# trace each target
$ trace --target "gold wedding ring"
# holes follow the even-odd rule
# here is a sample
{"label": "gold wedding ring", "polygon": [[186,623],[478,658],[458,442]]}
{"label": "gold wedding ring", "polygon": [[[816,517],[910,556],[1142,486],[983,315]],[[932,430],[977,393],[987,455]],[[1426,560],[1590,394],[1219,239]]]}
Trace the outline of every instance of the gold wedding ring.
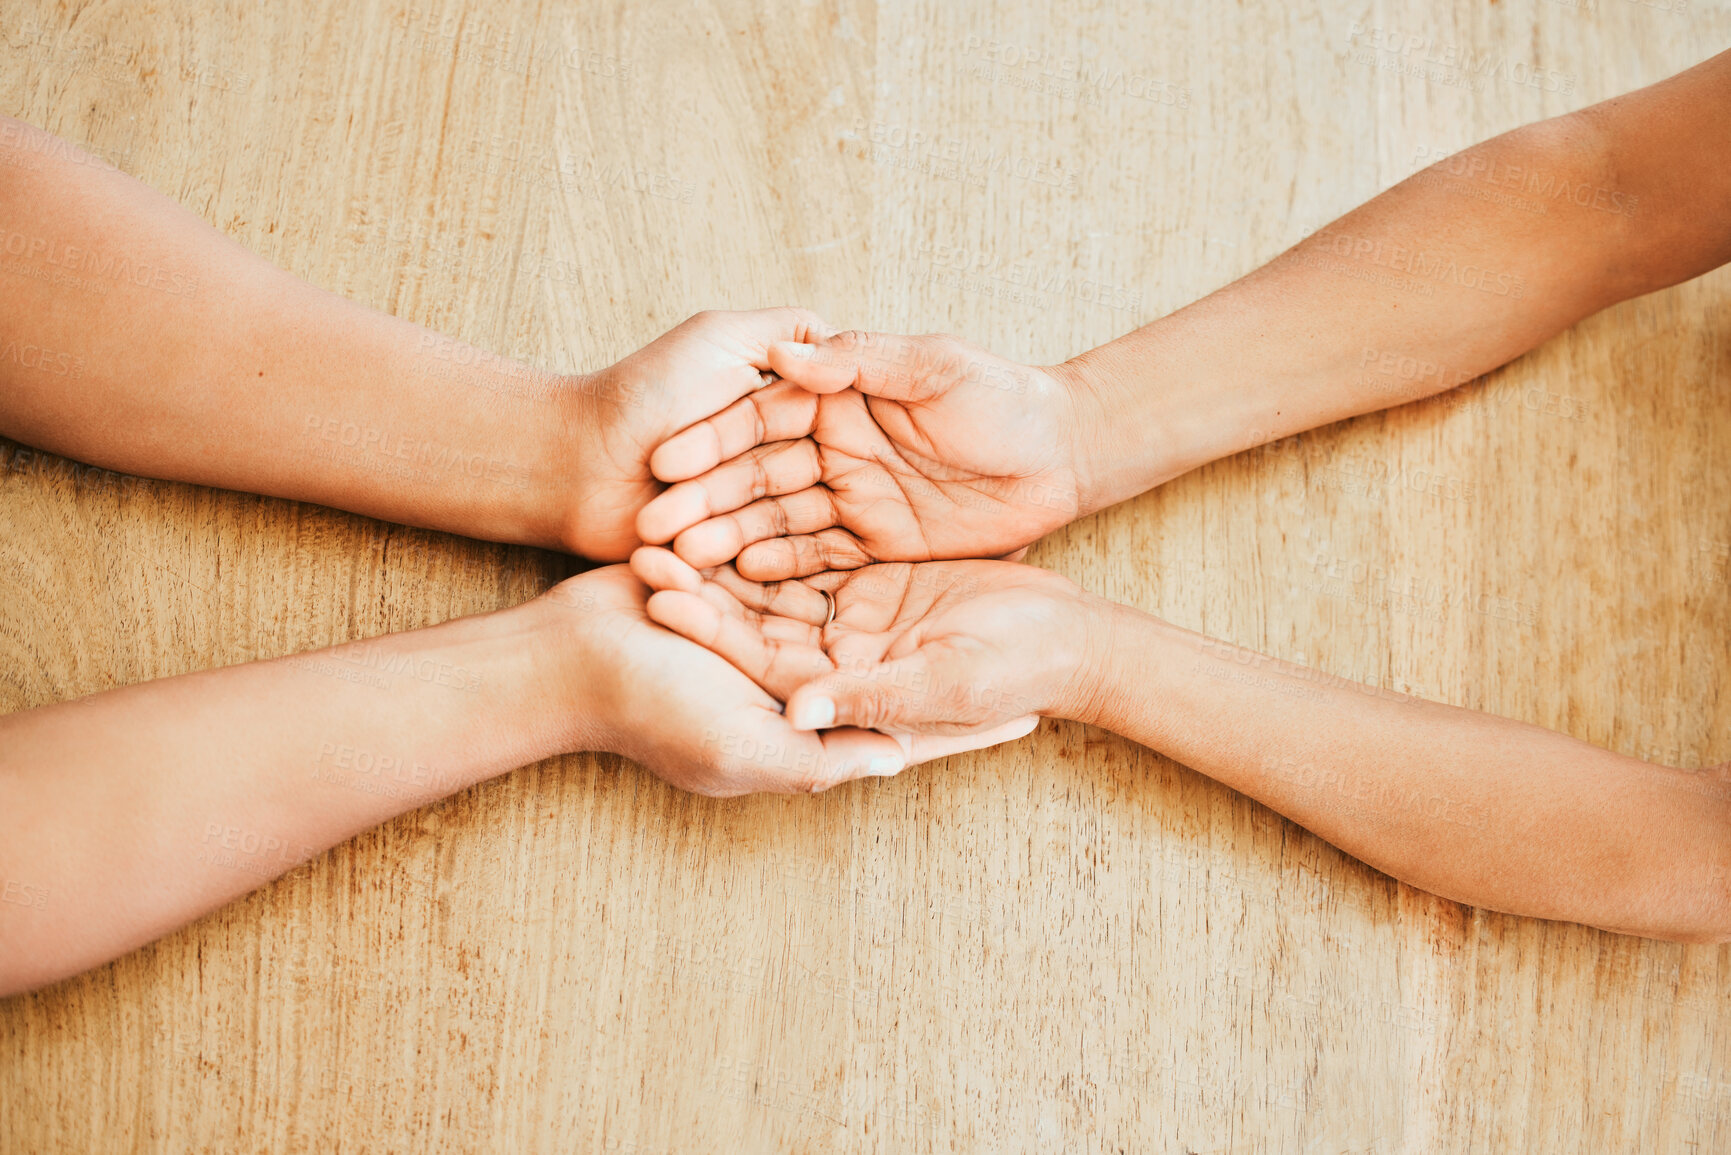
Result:
{"label": "gold wedding ring", "polygon": [[836,603],[832,594],[827,590],[820,590],[826,601],[827,607],[827,615],[824,624],[825,627],[834,622],[836,614]]}

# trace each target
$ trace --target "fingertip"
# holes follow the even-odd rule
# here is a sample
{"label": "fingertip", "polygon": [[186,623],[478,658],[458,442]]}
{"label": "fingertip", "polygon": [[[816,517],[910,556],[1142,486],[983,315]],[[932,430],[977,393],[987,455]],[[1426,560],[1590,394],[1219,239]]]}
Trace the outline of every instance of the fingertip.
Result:
{"label": "fingertip", "polygon": [[735,569],[741,577],[754,582],[767,583],[793,579],[806,576],[800,573],[795,551],[785,543],[785,539],[772,539],[751,544],[743,549],[734,560]]}
{"label": "fingertip", "polygon": [[705,569],[722,565],[733,560],[738,550],[737,531],[728,520],[712,518],[700,521],[680,531],[669,547],[688,565],[698,569]]}
{"label": "fingertip", "polygon": [[711,515],[708,494],[700,484],[682,484],[674,486],[654,498],[639,511],[636,521],[637,534],[643,541],[653,544],[664,544]]}
{"label": "fingertip", "polygon": [[680,431],[661,443],[652,451],[649,461],[650,472],[658,480],[669,484],[684,481],[701,475],[720,463],[718,437],[706,421]]}
{"label": "fingertip", "polygon": [[630,569],[644,584],[657,591],[681,591],[695,595],[702,587],[702,578],[698,571],[670,550],[660,546],[644,545],[635,550],[630,559]]}
{"label": "fingertip", "polygon": [[851,384],[847,374],[835,372],[838,368],[832,359],[824,357],[821,345],[804,342],[778,341],[770,344],[767,355],[770,369],[780,377],[809,392],[818,393],[835,393],[847,388]]}
{"label": "fingertip", "polygon": [[681,590],[668,589],[653,592],[645,604],[645,611],[650,620],[701,645],[706,645],[715,632],[719,612],[698,594]]}
{"label": "fingertip", "polygon": [[821,690],[805,694],[796,693],[788,703],[788,716],[790,724],[795,730],[808,731],[827,729],[834,726],[836,717],[836,705],[833,699]]}

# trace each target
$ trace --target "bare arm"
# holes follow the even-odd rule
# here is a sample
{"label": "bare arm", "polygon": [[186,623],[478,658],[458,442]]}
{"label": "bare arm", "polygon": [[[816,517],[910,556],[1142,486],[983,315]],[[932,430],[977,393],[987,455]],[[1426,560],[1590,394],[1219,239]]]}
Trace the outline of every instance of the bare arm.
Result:
{"label": "bare arm", "polygon": [[164,679],[0,717],[0,996],[29,989],[109,960],[239,896],[371,826],[523,764],[573,750],[609,750],[631,758],[677,786],[713,796],[763,791],[801,792],[1026,734],[1035,719],[982,736],[898,739],[844,728],[819,735],[791,731],[776,700],[721,659],[645,620],[646,591],[621,566],[590,571],[521,606],[307,654]]}
{"label": "bare arm", "polygon": [[650,474],[648,456],[671,434],[762,387],[768,344],[826,332],[812,315],[792,309],[700,314],[612,367],[570,376],[546,374],[319,289],[262,260],[166,197],[36,127],[0,116],[0,434],[110,469],[321,503],[381,518],[499,541],[566,549],[602,560],[623,560],[637,543],[633,517],[661,487]]}
{"label": "bare arm", "polygon": [[9,437],[115,470],[312,501],[388,519],[500,540],[557,547],[570,478],[556,448],[571,390],[565,381],[495,357],[309,285],[252,254],[162,194],[23,122],[0,117],[0,414],[0,431]]}
{"label": "bare arm", "polygon": [[[1453,900],[1517,914],[1582,922],[1611,930],[1684,941],[1731,941],[1731,775],[1679,771],[1624,757],[1545,729],[1347,681],[1216,641],[1085,593],[1063,578],[1035,567],[992,561],[886,564],[771,586],[748,582],[729,567],[699,574],[668,551],[647,547],[633,556],[632,567],[657,592],[647,606],[652,619],[713,649],[756,678],[775,666],[800,670],[785,698],[796,730],[845,725],[958,736],[1027,712],[1078,720],[1120,732],[1268,805],[1380,870]],[[828,604],[811,586],[831,590],[837,613],[829,623]]]}
{"label": "bare arm", "polygon": [[1068,367],[1111,411],[1092,507],[1107,505],[1216,458],[1314,427],[1444,391],[1502,365],[1581,319],[1620,301],[1688,280],[1731,260],[1731,51],[1671,79],[1571,114],[1516,129],[1435,164],[1364,204],[1257,271],[1186,308],[1076,358]]}
{"label": "bare arm", "polygon": [[1095,602],[1104,656],[1068,715],[1120,732],[1255,798],[1376,868],[1422,889],[1472,905],[1532,916],[1583,922],[1609,930],[1684,941],[1717,942],[1731,940],[1731,775],[1676,770],[1619,755],[1540,727],[1345,681],[1203,637],[1139,612]]}
{"label": "bare arm", "polygon": [[[741,574],[768,581],[871,563],[1004,555],[1080,516],[1122,501],[1202,464],[1293,433],[1450,389],[1512,359],[1598,309],[1705,273],[1731,259],[1731,52],[1660,84],[1483,142],[1402,182],[1244,278],[1167,317],[1055,367],[1020,366],[954,337],[850,332],[770,348],[769,366],[800,389],[760,394],[670,440],[682,459],[659,472],[675,486],[646,508],[638,522],[644,542],[668,542],[692,566],[710,567],[737,557]],[[796,446],[757,444],[801,438]]]}

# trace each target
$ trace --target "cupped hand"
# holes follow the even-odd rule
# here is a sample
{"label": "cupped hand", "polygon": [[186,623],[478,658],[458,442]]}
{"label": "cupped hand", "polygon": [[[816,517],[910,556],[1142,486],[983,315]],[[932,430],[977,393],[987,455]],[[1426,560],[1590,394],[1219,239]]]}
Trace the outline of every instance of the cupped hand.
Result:
{"label": "cupped hand", "polygon": [[879,564],[799,581],[756,584],[728,565],[699,572],[665,549],[646,547],[632,555],[631,570],[657,591],[646,604],[649,618],[712,650],[785,699],[795,731],[836,725],[946,735],[976,734],[1030,715],[1085,717],[1108,648],[1106,604],[1055,573],[1009,562],[983,561]]}
{"label": "cupped hand", "polygon": [[795,730],[784,715],[780,701],[722,657],[654,623],[645,612],[650,593],[623,565],[589,571],[550,589],[541,599],[555,622],[543,652],[568,683],[566,696],[585,722],[574,727],[573,748],[609,750],[637,762],[671,784],[699,794],[724,797],[756,792],[814,792],[863,776],[895,774],[908,765],[1021,737],[1032,728],[1034,720],[964,737],[897,737],[853,727]]}
{"label": "cupped hand", "polygon": [[820,340],[830,330],[816,315],[793,307],[743,312],[708,311],[697,314],[607,369],[566,380],[566,443],[570,453],[570,499],[565,505],[560,538],[572,552],[600,561],[623,561],[639,543],[635,523],[640,511],[664,488],[650,468],[652,453],[665,471],[699,473],[714,462],[687,463],[691,452],[702,448],[692,440],[669,447],[662,443],[680,430],[722,411],[770,382],[768,351],[775,342]]}
{"label": "cupped hand", "polygon": [[1090,510],[1092,489],[1086,460],[1101,421],[1101,406],[1079,374],[1061,366],[1042,369],[1016,364],[952,337],[845,333],[772,343],[767,367],[784,379],[669,439],[652,459],[656,477],[676,484],[645,507],[636,522],[643,542],[666,543],[689,564],[702,569],[733,560],[745,578],[773,581],[878,562],[987,557],[1011,553]]}

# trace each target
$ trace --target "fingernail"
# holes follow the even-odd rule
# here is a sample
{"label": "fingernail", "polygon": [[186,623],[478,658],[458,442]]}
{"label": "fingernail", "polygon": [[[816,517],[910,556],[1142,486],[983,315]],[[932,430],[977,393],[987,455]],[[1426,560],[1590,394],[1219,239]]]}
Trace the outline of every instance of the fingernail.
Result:
{"label": "fingernail", "polygon": [[790,351],[794,356],[804,359],[809,359],[816,353],[816,346],[808,343],[788,342],[783,342],[784,347]]}
{"label": "fingernail", "polygon": [[793,725],[796,730],[814,730],[833,726],[836,714],[834,702],[826,697],[816,697],[805,702],[794,718]]}
{"label": "fingernail", "polygon": [[892,776],[899,773],[904,767],[903,760],[893,757],[877,757],[870,760],[869,773],[875,776]]}

